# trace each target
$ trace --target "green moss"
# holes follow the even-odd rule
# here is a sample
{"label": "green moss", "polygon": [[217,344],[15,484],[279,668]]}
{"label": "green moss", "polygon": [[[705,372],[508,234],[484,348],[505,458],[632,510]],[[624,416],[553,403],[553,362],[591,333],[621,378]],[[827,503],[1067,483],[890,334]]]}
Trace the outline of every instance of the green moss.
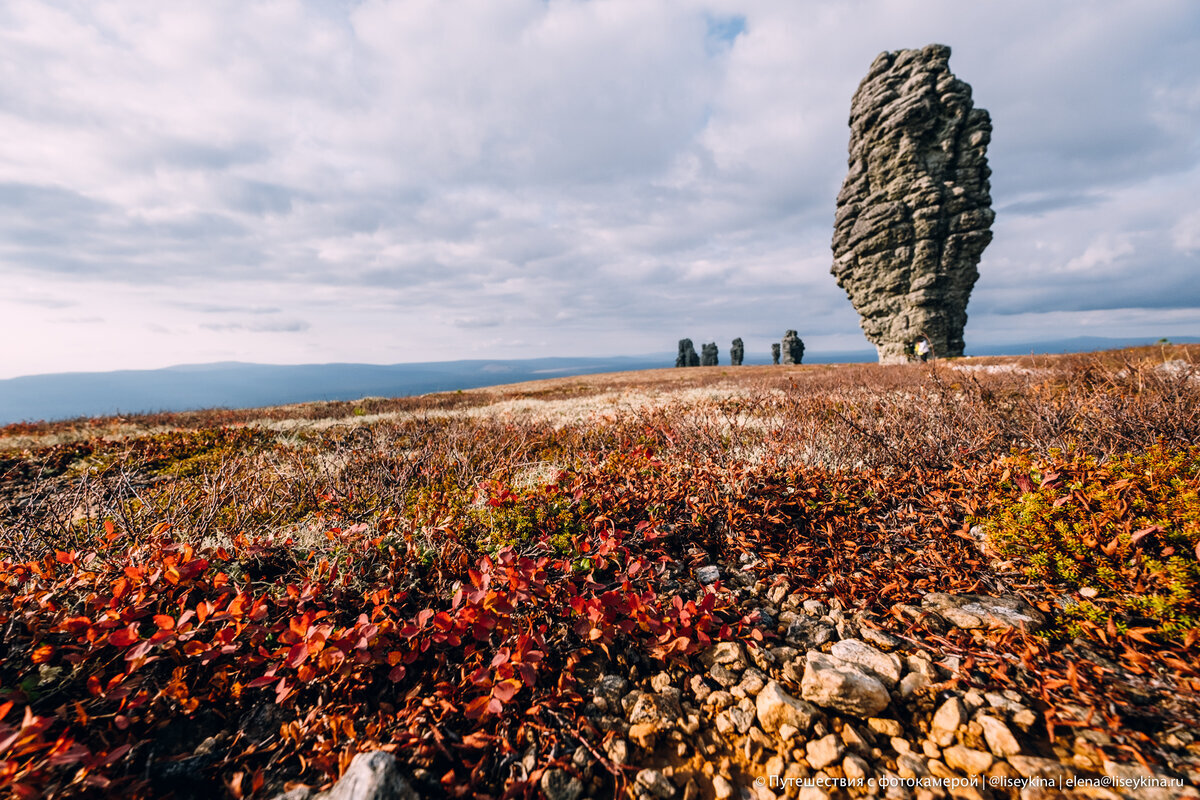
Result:
{"label": "green moss", "polygon": [[1087,622],[1102,626],[1110,619],[1149,619],[1161,635],[1179,637],[1196,628],[1200,613],[1200,563],[1197,559],[1200,542],[1200,447],[1170,449],[1158,445],[1141,455],[1125,455],[1101,464],[1090,458],[1061,456],[1037,464],[1027,456],[1012,457],[1006,464],[1009,480],[1002,486],[1007,500],[982,523],[992,545],[999,551],[1024,562],[1027,575],[1076,592],[1084,588],[1095,599],[1072,605],[1063,616],[1069,630],[1085,629]]}

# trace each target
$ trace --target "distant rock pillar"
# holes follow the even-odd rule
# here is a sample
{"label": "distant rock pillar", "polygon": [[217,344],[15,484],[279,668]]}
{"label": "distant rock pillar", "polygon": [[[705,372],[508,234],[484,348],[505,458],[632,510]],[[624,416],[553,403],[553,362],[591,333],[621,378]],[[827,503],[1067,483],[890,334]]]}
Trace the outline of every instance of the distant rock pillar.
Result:
{"label": "distant rock pillar", "polygon": [[772,355],[772,362],[775,366],[780,364],[780,358],[781,348],[779,343],[772,343],[771,347]]}
{"label": "distant rock pillar", "polygon": [[743,341],[740,337],[733,340],[730,350],[730,357],[731,365],[737,366],[742,365],[744,354],[744,345]]}
{"label": "distant rock pillar", "polygon": [[796,330],[787,330],[782,342],[782,364],[801,364],[804,351],[804,345],[802,341],[798,336]]}
{"label": "distant rock pillar", "polygon": [[718,365],[718,349],[715,342],[702,345],[701,362],[701,366],[714,366]]}
{"label": "distant rock pillar", "polygon": [[685,367],[698,366],[700,362],[692,341],[688,337],[678,341],[678,352],[675,364],[676,367]]}

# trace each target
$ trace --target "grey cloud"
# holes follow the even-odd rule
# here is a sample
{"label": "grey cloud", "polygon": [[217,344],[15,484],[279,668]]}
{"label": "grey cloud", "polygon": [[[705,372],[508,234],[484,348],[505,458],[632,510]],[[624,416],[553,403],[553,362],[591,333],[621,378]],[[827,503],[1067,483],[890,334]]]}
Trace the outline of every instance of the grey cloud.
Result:
{"label": "grey cloud", "polygon": [[72,307],[78,305],[76,301],[41,293],[31,295],[11,294],[4,299],[18,304],[51,309],[59,309]]}
{"label": "grey cloud", "polygon": [[306,193],[297,192],[289,187],[267,182],[248,180],[233,180],[227,182],[221,193],[229,208],[239,212],[260,216],[268,214],[280,215],[290,213],[296,200],[307,199]]}
{"label": "grey cloud", "polygon": [[477,317],[455,318],[452,323],[455,327],[467,329],[480,328],[489,328],[498,327],[504,324],[505,320],[497,316],[492,317],[482,316]]}
{"label": "grey cloud", "polygon": [[200,170],[228,170],[233,167],[257,164],[268,160],[271,151],[265,141],[246,141],[228,145],[219,145],[210,143],[177,139],[168,139],[154,144],[150,152],[130,153],[130,160],[136,163],[150,163],[154,165]]}
{"label": "grey cloud", "polygon": [[299,320],[282,320],[278,321],[256,322],[205,323],[200,325],[202,329],[218,332],[284,333],[300,333],[309,330],[311,326],[307,321]]}
{"label": "grey cloud", "polygon": [[200,303],[184,301],[177,301],[172,303],[173,306],[187,310],[205,314],[224,314],[229,313],[258,314],[273,314],[280,313],[282,309],[278,307],[266,306],[252,306],[229,304]]}
{"label": "grey cloud", "polygon": [[1101,202],[1101,198],[1095,195],[1072,193],[1052,193],[1042,195],[1034,198],[1011,203],[996,209],[997,215],[1043,216],[1047,213],[1064,209],[1094,206]]}
{"label": "grey cloud", "polygon": [[88,197],[81,193],[56,186],[48,186],[17,182],[0,182],[0,207],[10,213],[17,212],[28,218],[40,217],[44,220],[52,219],[59,215],[73,215],[103,213],[112,207]]}

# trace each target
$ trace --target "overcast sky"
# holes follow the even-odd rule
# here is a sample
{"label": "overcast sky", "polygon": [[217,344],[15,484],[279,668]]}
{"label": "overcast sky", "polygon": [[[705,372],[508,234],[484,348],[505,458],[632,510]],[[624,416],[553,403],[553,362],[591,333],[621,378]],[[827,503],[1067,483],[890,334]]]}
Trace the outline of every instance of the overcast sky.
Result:
{"label": "overcast sky", "polygon": [[735,335],[756,353],[794,327],[812,350],[868,349],[851,305],[829,272],[834,201],[845,171],[850,97],[878,52],[939,42],[952,46],[951,68],[993,119],[992,194],[997,217],[968,309],[967,345],[1077,336],[1200,336],[1200,4],[1193,1],[801,2],[794,0],[474,0],[194,2],[0,2],[0,376],[232,360],[274,363],[375,362],[672,352],[679,337],[718,342],[723,362]]}

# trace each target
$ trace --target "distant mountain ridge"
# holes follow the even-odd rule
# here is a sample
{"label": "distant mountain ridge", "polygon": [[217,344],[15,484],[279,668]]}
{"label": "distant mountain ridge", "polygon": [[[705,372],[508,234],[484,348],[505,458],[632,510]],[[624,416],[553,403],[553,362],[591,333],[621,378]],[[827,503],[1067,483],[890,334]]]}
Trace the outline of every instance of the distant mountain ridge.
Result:
{"label": "distant mountain ridge", "polygon": [[[211,408],[246,408],[325,400],[353,400],[368,396],[405,396],[565,376],[671,367],[675,353],[599,358],[552,357],[509,360],[469,360],[386,365],[343,363],[299,365],[271,365],[236,362],[180,365],[158,369],[42,374],[0,380],[0,425],[16,422]],[[1071,339],[1011,345],[968,347],[968,355],[1011,355],[1076,352],[1153,344],[1154,340],[1112,339],[1100,337],[1078,337]],[[876,361],[875,352],[866,349],[857,351],[807,351],[804,363],[851,363]],[[770,364],[768,357],[748,357],[745,365]],[[1172,337],[1176,343],[1200,343],[1197,337]]]}

